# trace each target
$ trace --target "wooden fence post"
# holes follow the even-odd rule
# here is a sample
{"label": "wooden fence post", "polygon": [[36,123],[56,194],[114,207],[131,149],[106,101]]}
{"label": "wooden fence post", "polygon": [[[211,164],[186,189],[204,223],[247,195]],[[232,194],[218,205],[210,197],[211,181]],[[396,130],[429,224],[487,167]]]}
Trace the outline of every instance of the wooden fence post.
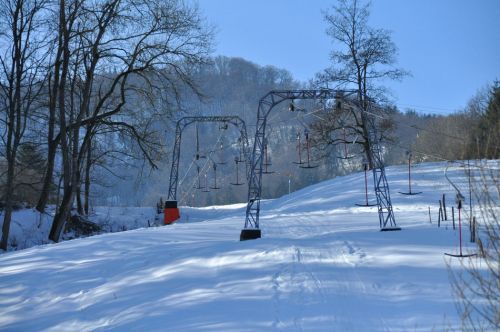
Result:
{"label": "wooden fence post", "polygon": [[455,221],[454,212],[454,208],[452,205],[452,216],[453,228],[455,231]]}
{"label": "wooden fence post", "polygon": [[444,220],[444,217],[442,208],[443,204],[442,206],[442,202],[443,201],[439,200],[439,207],[440,205],[439,211],[441,219],[442,220]]}
{"label": "wooden fence post", "polygon": [[443,194],[442,197],[443,203],[444,219],[445,220],[447,220],[446,202],[445,201],[445,194]]}
{"label": "wooden fence post", "polygon": [[470,235],[470,242],[476,242],[476,219],[474,216],[472,219],[472,223]]}

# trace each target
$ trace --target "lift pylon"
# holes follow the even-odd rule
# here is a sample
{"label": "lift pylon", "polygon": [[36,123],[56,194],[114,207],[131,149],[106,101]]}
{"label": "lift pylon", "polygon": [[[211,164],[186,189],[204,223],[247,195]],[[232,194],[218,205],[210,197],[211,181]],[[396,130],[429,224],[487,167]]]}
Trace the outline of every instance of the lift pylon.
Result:
{"label": "lift pylon", "polygon": [[[262,187],[262,176],[264,168],[265,151],[264,150],[266,138],[266,134],[267,118],[274,107],[286,100],[320,100],[333,99],[342,95],[351,95],[357,92],[354,90],[348,91],[344,91],[329,89],[314,89],[312,90],[275,90],[268,93],[260,99],[257,114],[257,120],[256,131],[250,164],[248,186],[248,200],[244,228],[241,232],[240,236],[240,240],[256,239],[261,237],[261,231],[259,227],[259,222],[260,206]],[[295,106],[290,109],[294,110]]]}
{"label": "lift pylon", "polygon": [[[165,208],[164,212],[165,218],[165,224],[170,224],[180,217],[179,211],[177,205],[177,192],[179,171],[180,151],[183,130],[188,126],[194,123],[222,123],[224,128],[227,125],[234,125],[239,130],[242,148],[247,164],[250,159],[248,156],[249,152],[248,139],[245,122],[237,116],[195,116],[193,117],[184,117],[178,120],[176,126],[176,133],[172,158],[172,162],[169,183],[168,198],[165,204]],[[199,147],[197,147],[197,151],[199,151]],[[249,176],[247,172],[247,178]]]}
{"label": "lift pylon", "polygon": [[[373,164],[373,173],[375,196],[376,194],[379,219],[380,231],[397,231],[402,229],[396,225],[390,194],[389,186],[385,172],[385,167],[378,135],[374,117],[369,115],[361,108],[361,116],[368,125],[368,137],[370,144],[370,153]],[[368,107],[372,106],[368,103]],[[369,114],[373,114],[373,112],[369,112]]]}

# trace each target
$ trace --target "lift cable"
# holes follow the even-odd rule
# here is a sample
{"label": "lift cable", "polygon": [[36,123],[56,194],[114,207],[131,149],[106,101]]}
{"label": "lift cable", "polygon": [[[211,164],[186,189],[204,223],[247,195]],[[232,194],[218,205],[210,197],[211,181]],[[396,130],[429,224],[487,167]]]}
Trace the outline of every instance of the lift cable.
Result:
{"label": "lift cable", "polygon": [[[409,125],[404,123],[398,122],[397,123],[406,127],[411,128],[422,131],[424,131],[443,137],[445,137],[460,141],[463,141],[463,138],[461,137],[456,136],[443,133],[439,132],[429,129],[420,127],[421,126],[413,125]],[[368,111],[363,111],[366,113],[384,120],[388,120],[391,121],[391,119],[387,117],[381,116],[383,115],[378,114]],[[499,145],[494,146],[498,149],[500,149]]]}

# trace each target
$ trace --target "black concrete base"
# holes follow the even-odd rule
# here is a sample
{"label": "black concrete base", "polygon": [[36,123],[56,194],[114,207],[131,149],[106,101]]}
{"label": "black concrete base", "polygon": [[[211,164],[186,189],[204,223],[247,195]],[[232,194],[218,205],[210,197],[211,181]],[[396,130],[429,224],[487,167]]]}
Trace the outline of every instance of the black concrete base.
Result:
{"label": "black concrete base", "polygon": [[243,229],[240,234],[240,241],[251,240],[261,238],[261,230],[259,229]]}
{"label": "black concrete base", "polygon": [[381,228],[380,232],[381,231],[399,231],[402,229],[399,227],[384,227],[386,228]]}

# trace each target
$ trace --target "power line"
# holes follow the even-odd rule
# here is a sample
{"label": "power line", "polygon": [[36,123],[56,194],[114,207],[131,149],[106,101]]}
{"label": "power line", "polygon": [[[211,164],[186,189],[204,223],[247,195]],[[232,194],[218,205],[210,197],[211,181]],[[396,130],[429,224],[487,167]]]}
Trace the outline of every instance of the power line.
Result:
{"label": "power line", "polygon": [[[457,160],[450,160],[441,155],[433,154],[425,152],[415,149],[412,148],[411,151],[417,154],[418,154],[436,159],[443,161],[455,163],[465,166],[467,165],[467,163],[463,161]],[[408,148],[398,144],[394,142],[386,141],[385,143],[402,149],[404,150],[408,150]],[[476,164],[475,167],[479,169],[486,170],[500,170],[497,168],[493,168],[482,166]]]}
{"label": "power line", "polygon": [[[397,123],[404,126],[418,130],[422,131],[426,131],[440,136],[446,137],[457,140],[463,141],[463,138],[456,136],[443,133],[434,131],[432,130],[415,125],[410,125],[400,122],[395,122]],[[383,116],[369,111],[365,111],[361,110],[361,111],[366,113],[367,114],[377,117],[384,120],[391,121],[393,120],[391,119]]]}
{"label": "power line", "polygon": [[[465,143],[463,138],[461,137],[456,136],[436,131],[418,126],[414,124],[415,125],[410,125],[400,122],[395,122],[398,124],[411,128],[422,131],[425,131],[441,137],[446,137],[452,139],[457,140],[463,143]],[[391,121],[393,120],[391,119],[383,116],[369,111],[363,110],[361,110],[361,111],[384,120]],[[495,148],[499,150],[500,146],[496,145],[495,144]]]}
{"label": "power line", "polygon": [[421,111],[430,113],[443,115],[442,113],[434,112],[428,110],[441,111],[452,112],[456,112],[460,110],[455,109],[451,109],[438,107],[430,106],[415,105],[407,104],[396,103],[393,105],[400,106],[403,108],[407,108],[412,109],[416,111]]}

